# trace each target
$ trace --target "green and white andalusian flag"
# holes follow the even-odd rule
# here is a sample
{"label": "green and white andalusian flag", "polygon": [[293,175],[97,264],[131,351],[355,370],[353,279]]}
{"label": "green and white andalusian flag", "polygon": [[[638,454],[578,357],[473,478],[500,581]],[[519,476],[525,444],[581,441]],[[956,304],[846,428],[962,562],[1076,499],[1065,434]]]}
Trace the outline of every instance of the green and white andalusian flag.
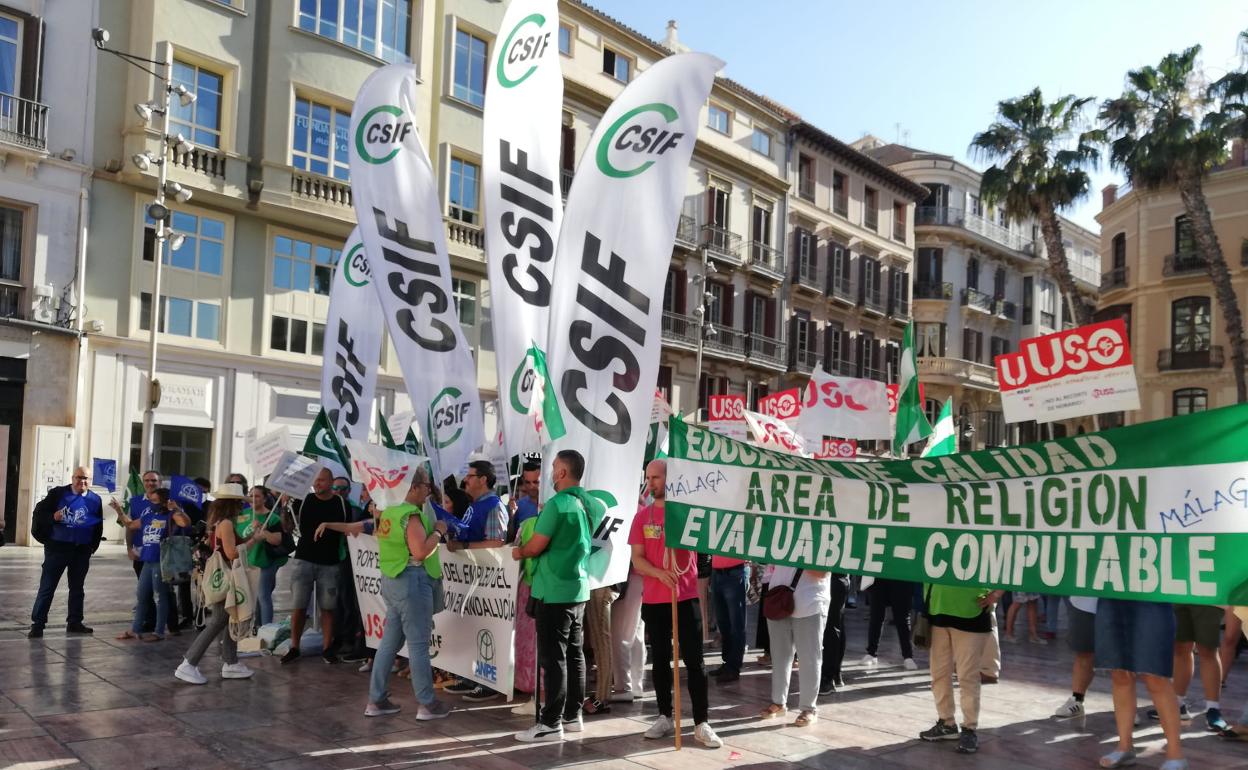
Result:
{"label": "green and white andalusian flag", "polygon": [[541,451],[542,447],[564,436],[567,432],[559,406],[557,395],[548,370],[545,354],[535,343],[527,350],[526,359],[534,375],[532,386],[532,399],[529,405],[529,413],[532,417],[536,435],[540,441],[540,447],[522,447],[526,450]]}
{"label": "green and white andalusian flag", "polygon": [[895,435],[893,446],[894,454],[904,454],[906,446],[922,440],[932,433],[932,429],[924,414],[918,391],[917,363],[914,347],[914,324],[912,320],[906,326],[900,360]]}
{"label": "green and white andalusian flag", "polygon": [[303,448],[303,453],[319,459],[337,475],[346,475],[350,465],[348,456],[341,443],[335,434],[323,407],[316,418]]}
{"label": "green and white andalusian flag", "polygon": [[425,452],[421,443],[415,432],[415,425],[409,426],[405,439],[402,443],[397,442],[393,437],[387,420],[379,413],[379,422],[382,445],[388,448],[404,452],[408,454],[425,456]]}
{"label": "green and white andalusian flag", "polygon": [[952,413],[952,397],[945,402],[932,433],[929,437],[928,443],[922,452],[921,457],[933,457],[949,455],[957,452],[957,445],[955,425]]}

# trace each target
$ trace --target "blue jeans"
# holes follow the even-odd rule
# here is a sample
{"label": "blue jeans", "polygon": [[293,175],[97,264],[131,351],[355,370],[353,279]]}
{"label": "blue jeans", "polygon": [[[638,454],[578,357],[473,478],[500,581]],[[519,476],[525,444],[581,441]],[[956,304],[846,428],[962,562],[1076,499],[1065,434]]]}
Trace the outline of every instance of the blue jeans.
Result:
{"label": "blue jeans", "polygon": [[276,585],[276,576],[281,565],[271,565],[261,569],[257,600],[259,611],[259,625],[266,625],[272,623],[274,614],[273,595]]}
{"label": "blue jeans", "polygon": [[729,568],[713,570],[711,581],[711,591],[716,620],[722,639],[722,659],[726,668],[739,672],[742,666],[746,643],[746,594],[748,586],[748,577],[745,564]]}
{"label": "blue jeans", "polygon": [[1045,622],[1043,630],[1052,634],[1056,634],[1058,627],[1058,616],[1063,597],[1055,595],[1042,595],[1042,599],[1045,613]]}
{"label": "blue jeans", "polygon": [[144,562],[138,581],[137,602],[132,625],[132,633],[139,634],[147,619],[148,603],[155,595],[156,611],[156,620],[153,632],[158,636],[165,636],[169,607],[170,589],[162,580],[159,562]]}
{"label": "blue jeans", "polygon": [[69,590],[67,620],[68,625],[82,624],[84,617],[85,578],[88,571],[91,555],[89,550],[64,547],[45,547],[44,558],[37,595],[32,611],[32,626],[41,629],[47,624],[49,611],[57,587],[63,574],[68,571]]}
{"label": "blue jeans", "polygon": [[378,703],[388,697],[388,681],[395,656],[407,641],[412,685],[417,701],[423,705],[433,704],[435,698],[429,649],[433,625],[433,616],[444,608],[444,598],[441,580],[430,577],[422,566],[408,566],[396,579],[383,575],[381,579],[381,594],[387,609],[383,635],[376,653],[370,678],[369,699],[371,703]]}

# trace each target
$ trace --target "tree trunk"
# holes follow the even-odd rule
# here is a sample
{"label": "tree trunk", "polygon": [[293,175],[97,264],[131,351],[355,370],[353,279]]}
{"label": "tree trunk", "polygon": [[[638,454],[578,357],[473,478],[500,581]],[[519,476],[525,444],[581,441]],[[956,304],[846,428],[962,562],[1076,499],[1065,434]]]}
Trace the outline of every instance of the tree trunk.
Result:
{"label": "tree trunk", "polygon": [[[1042,234],[1045,244],[1050,273],[1057,283],[1065,302],[1071,305],[1071,317],[1079,327],[1093,322],[1087,306],[1079,300],[1080,294],[1069,266],[1062,237],[1060,222],[1055,209],[1051,204],[1042,201],[1037,205]],[[1060,313],[1056,322],[1060,323]]]}
{"label": "tree trunk", "polygon": [[1181,168],[1176,174],[1179,192],[1185,211],[1192,226],[1194,238],[1212,282],[1216,299],[1225,319],[1225,328],[1231,352],[1231,358],[1236,385],[1237,403],[1248,403],[1248,372],[1246,368],[1246,348],[1243,317],[1228,267],[1212,224],[1211,215],[1203,192],[1200,175]]}

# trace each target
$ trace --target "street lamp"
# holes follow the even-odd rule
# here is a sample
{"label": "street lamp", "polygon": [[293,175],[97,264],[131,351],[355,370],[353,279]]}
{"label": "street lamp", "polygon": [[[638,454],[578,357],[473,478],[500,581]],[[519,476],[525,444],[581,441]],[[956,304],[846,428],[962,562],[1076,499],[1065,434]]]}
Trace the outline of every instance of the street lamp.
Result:
{"label": "street lamp", "polygon": [[151,124],[155,117],[160,116],[161,149],[158,155],[146,150],[132,156],[132,162],[139,171],[147,172],[155,165],[158,175],[154,201],[147,206],[146,213],[155,223],[156,248],[153,263],[148,361],[148,393],[145,403],[140,455],[144,467],[154,467],[154,409],[160,404],[160,385],[156,377],[161,298],[161,277],[166,243],[173,252],[182,246],[185,237],[172,231],[169,225],[172,212],[166,204],[166,195],[180,204],[190,200],[192,191],[176,182],[168,182],[167,175],[169,162],[174,155],[190,153],[195,148],[180,133],[175,136],[169,134],[169,112],[174,96],[183,108],[195,103],[196,94],[183,85],[172,83],[172,49],[167,46],[164,60],[150,59],[107,47],[110,36],[107,30],[95,27],[92,32],[92,40],[97,50],[111,54],[155,77],[162,85],[160,98],[134,105],[135,112],[145,124]]}
{"label": "street lamp", "polygon": [[[695,372],[700,398],[704,342],[707,337],[714,337],[718,334],[713,325],[705,321],[706,310],[711,300],[712,296],[707,286],[707,277],[717,272],[715,266],[708,262],[708,250],[705,245],[700,249],[701,265],[701,273],[692,277],[690,281],[697,286],[700,299],[698,305],[694,308],[693,313],[697,330],[697,343],[695,365]],[[697,415],[695,410],[695,420]]]}

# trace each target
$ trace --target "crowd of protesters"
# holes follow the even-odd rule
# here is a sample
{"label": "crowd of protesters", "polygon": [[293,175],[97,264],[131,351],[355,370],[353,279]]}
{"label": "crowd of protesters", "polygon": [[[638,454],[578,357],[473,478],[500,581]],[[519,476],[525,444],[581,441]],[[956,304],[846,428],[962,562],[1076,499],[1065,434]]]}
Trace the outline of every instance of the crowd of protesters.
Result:
{"label": "crowd of protesters", "polygon": [[[859,663],[867,674],[877,668],[886,616],[896,632],[902,671],[917,670],[915,646],[927,648],[937,722],[917,736],[925,741],[955,741],[958,753],[977,752],[981,689],[1001,677],[1001,643],[1019,644],[1019,615],[1026,617],[1029,644],[1044,645],[1056,638],[1060,609],[1066,609],[1073,662],[1071,697],[1052,714],[1058,720],[1085,720],[1085,697],[1097,670],[1110,671],[1118,744],[1098,762],[1107,769],[1135,764],[1136,682],[1142,679],[1153,705],[1145,717],[1160,722],[1166,742],[1163,770],[1186,768],[1179,737],[1182,723],[1202,713],[1209,730],[1231,740],[1248,738],[1248,727],[1230,725],[1221,713],[1220,692],[1240,640],[1242,621],[1230,608],[1014,593],[993,588],[919,584],[760,564],[666,547],[665,530],[666,466],[660,459],[646,465],[644,492],[626,541],[632,553],[627,581],[590,589],[591,538],[606,510],[602,502],[581,486],[586,460],[569,449],[551,459],[550,499],[540,501],[541,465],[523,463],[508,503],[501,498],[491,462],[471,462],[459,485],[450,477],[439,487],[423,468],[416,470],[402,504],[379,509],[363,495],[358,506],[350,502],[351,481],[322,469],[305,498],[292,501],[233,473],[214,490],[206,479],[195,479],[206,504],[173,495],[157,470],[141,475],[142,491],[123,504],[111,501],[137,576],[133,622],[117,639],[160,642],[193,626],[198,632],[174,676],[193,685],[208,681],[198,665],[212,643],[219,639],[223,679],[249,678],[254,672],[238,660],[236,620],[244,618],[244,632],[273,623],[276,573],[286,566],[291,584],[290,643],[280,662],[296,662],[310,609],[319,612],[323,661],[362,661],[370,676],[365,716],[376,717],[399,712],[388,688],[399,650],[406,644],[418,720],[443,719],[453,710],[436,690],[477,703],[503,695],[476,682],[434,670],[429,649],[435,616],[444,606],[439,552],[505,547],[520,564],[514,643],[516,714],[535,714],[535,725],[514,735],[520,742],[555,742],[582,730],[585,719],[643,697],[647,648],[657,713],[644,736],[665,739],[676,729],[673,641],[685,670],[695,740],[712,749],[723,744],[710,723],[709,683],[730,684],[739,680],[747,647],[747,606],[759,604],[758,663],[772,667],[770,701],[758,718],[775,721],[790,714],[793,668],[798,680],[795,727],[817,723],[818,701],[844,688],[845,611],[860,590],[870,601],[867,644]],[[28,637],[42,637],[55,590],[68,572],[68,634],[93,634],[84,623],[84,580],[103,536],[104,504],[92,490],[87,469],[75,468],[69,484],[52,489],[34,510],[32,531],[46,551]],[[344,538],[365,532],[377,535],[386,621],[378,649],[367,650]],[[213,554],[258,576],[244,613],[223,599],[196,608],[187,579],[178,579],[183,550],[200,571]],[[713,623],[717,630],[720,666],[708,672],[704,661]],[[1198,659],[1203,703],[1187,701]],[[587,690],[587,649],[592,652],[595,687]],[[1004,604],[1004,632],[996,622]]]}

